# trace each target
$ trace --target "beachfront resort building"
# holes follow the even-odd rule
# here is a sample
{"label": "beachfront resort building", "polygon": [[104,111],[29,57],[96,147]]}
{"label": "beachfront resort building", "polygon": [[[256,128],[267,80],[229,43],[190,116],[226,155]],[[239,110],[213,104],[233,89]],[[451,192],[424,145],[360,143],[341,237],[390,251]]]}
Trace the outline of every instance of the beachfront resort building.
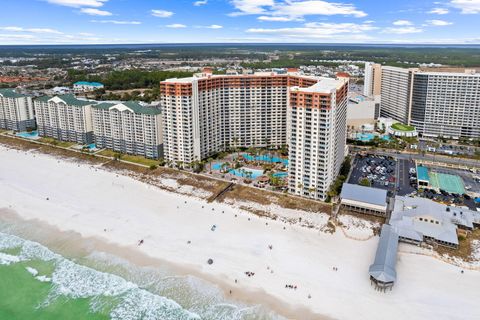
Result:
{"label": "beachfront resort building", "polygon": [[139,155],[148,158],[156,159],[163,156],[162,151],[162,123],[160,110],[156,108],[143,106],[135,102],[124,102],[120,103],[100,103],[92,106],[92,115],[93,131],[97,148],[105,148],[127,154]]}
{"label": "beachfront resort building", "polygon": [[446,68],[429,68],[425,69],[413,68],[408,69],[383,66],[382,71],[380,116],[391,118],[403,124],[412,125],[422,136],[437,137],[458,138],[462,137],[471,138],[480,138],[480,73],[470,69]]}
{"label": "beachfront resort building", "polygon": [[291,193],[315,199],[325,200],[329,189],[339,172],[345,156],[348,94],[348,78],[322,78],[315,84],[307,87],[295,86],[290,88],[288,111],[288,121],[289,125],[288,134],[289,159],[288,182],[289,189]]}
{"label": "beachfront resort building", "polygon": [[416,244],[427,243],[433,243],[452,248],[458,248],[458,241],[457,228],[465,230],[471,230],[480,227],[480,212],[470,210],[466,208],[462,208],[449,206],[438,203],[432,200],[418,197],[408,197],[396,196],[394,208],[389,223],[395,229],[399,236],[400,241]]}
{"label": "beachfront resort building", "polygon": [[35,119],[32,98],[29,96],[17,93],[14,89],[0,89],[0,128],[3,129],[19,131],[24,131],[35,128]]}
{"label": "beachfront resort building", "polygon": [[241,75],[215,75],[205,72],[189,78],[175,79],[169,79],[161,83],[161,98],[164,126],[165,157],[167,161],[189,163],[207,158],[209,156],[233,147],[279,147],[287,144],[287,119],[288,89],[292,86],[299,85],[303,87],[313,85],[320,79],[298,75],[278,74],[269,72]]}
{"label": "beachfront resort building", "polygon": [[80,81],[75,83],[74,82],[73,89],[75,93],[77,93],[90,92],[96,90],[105,88],[104,87],[103,83],[95,82]]}
{"label": "beachfront resort building", "polygon": [[52,138],[63,141],[69,141],[81,144],[89,144],[93,142],[93,132],[91,116],[91,106],[97,103],[93,101],[80,100],[71,94],[51,97],[45,96],[34,100],[34,106],[39,136]]}
{"label": "beachfront resort building", "polygon": [[[208,71],[189,78],[169,79],[161,83],[161,98],[163,118],[163,131],[165,160],[172,163],[189,163],[202,160],[210,156],[233,147],[279,147],[289,144],[291,148],[290,164],[295,169],[289,173],[293,181],[290,188],[291,192],[324,200],[326,191],[338,172],[344,156],[346,131],[346,111],[348,84],[348,78],[332,79],[307,76],[296,73],[279,74],[271,72],[237,75],[213,75]],[[297,186],[298,181],[302,181],[302,187]],[[309,148],[303,155],[303,148]]]}

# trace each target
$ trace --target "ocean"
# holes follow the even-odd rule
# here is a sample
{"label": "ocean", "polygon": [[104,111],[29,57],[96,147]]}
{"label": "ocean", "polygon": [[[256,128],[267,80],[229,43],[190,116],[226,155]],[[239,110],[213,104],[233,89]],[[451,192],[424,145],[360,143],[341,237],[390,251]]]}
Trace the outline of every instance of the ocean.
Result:
{"label": "ocean", "polygon": [[248,305],[227,299],[220,288],[201,279],[186,275],[178,276],[166,268],[142,266],[136,266],[122,258],[103,252],[91,251],[86,254],[74,253],[67,255],[64,247],[61,254],[39,243],[14,234],[15,229],[1,223],[0,228],[0,319],[17,320],[33,319],[37,320],[70,319],[155,320],[217,319],[222,320],[244,319],[273,320],[282,318],[260,306]]}

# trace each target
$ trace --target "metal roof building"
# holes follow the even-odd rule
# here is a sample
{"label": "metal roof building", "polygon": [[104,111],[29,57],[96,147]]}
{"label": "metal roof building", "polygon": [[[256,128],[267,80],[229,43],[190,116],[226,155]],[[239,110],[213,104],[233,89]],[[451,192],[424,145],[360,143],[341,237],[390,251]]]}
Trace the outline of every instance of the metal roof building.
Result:
{"label": "metal roof building", "polygon": [[397,196],[395,199],[395,205],[389,223],[394,226],[402,241],[417,243],[418,244],[424,241],[433,241],[441,245],[455,248],[458,246],[457,225],[469,229],[474,228],[475,221],[479,222],[478,213],[469,210],[451,207],[438,203],[428,199],[417,197],[405,197]]}
{"label": "metal roof building", "polygon": [[375,284],[377,288],[382,289],[391,288],[396,280],[397,275],[396,270],[397,253],[399,237],[394,228],[395,227],[385,224],[382,227],[381,234],[376,253],[374,262],[369,269],[370,281]]}
{"label": "metal roof building", "polygon": [[345,183],[342,188],[341,195],[341,205],[348,210],[385,217],[387,209],[387,191],[385,190],[362,186],[353,184]]}

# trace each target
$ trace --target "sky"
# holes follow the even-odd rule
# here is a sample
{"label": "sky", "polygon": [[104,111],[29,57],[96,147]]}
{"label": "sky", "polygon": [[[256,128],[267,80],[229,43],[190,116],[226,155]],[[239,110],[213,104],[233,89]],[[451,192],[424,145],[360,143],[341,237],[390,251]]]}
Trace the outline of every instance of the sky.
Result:
{"label": "sky", "polygon": [[317,0],[0,0],[0,45],[15,44],[23,45],[38,44],[96,44],[125,43],[316,43],[391,43],[480,44],[480,0],[327,0],[323,1]]}

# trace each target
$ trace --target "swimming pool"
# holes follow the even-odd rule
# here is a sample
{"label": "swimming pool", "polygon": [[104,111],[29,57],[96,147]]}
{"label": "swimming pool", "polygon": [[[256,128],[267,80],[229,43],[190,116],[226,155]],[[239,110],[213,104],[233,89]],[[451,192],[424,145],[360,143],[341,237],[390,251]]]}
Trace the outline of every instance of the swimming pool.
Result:
{"label": "swimming pool", "polygon": [[39,137],[38,132],[39,131],[32,131],[30,132],[20,132],[15,134],[16,136],[29,139],[37,139]]}
{"label": "swimming pool", "polygon": [[287,178],[288,174],[287,172],[277,172],[273,174],[272,175],[272,176],[280,178]]}
{"label": "swimming pool", "polygon": [[[243,168],[235,169],[231,169],[227,172],[233,174],[239,177],[247,177],[247,172],[251,172],[251,178],[254,179],[258,178],[259,176],[263,175],[263,170],[253,169],[245,167],[241,167]],[[216,163],[212,164],[212,170],[219,170],[219,172],[222,168],[222,164],[224,163]]]}
{"label": "swimming pool", "polygon": [[[373,140],[376,135],[372,133],[358,133],[356,136],[356,140],[359,140],[363,142],[368,142]],[[382,136],[380,138],[386,141],[388,141],[390,140],[390,136],[386,135]]]}
{"label": "swimming pool", "polygon": [[280,162],[287,166],[288,164],[288,159],[284,159],[276,156],[263,155],[255,156],[250,155],[250,154],[245,153],[241,155],[246,159],[246,160],[251,161],[255,160],[260,161],[272,163],[278,163]]}
{"label": "swimming pool", "polygon": [[244,167],[237,169],[233,169],[229,170],[229,173],[233,174],[240,177],[248,177],[247,173],[250,172],[251,172],[251,176],[249,176],[253,179],[255,179],[263,175],[263,170],[253,169],[245,167]]}

